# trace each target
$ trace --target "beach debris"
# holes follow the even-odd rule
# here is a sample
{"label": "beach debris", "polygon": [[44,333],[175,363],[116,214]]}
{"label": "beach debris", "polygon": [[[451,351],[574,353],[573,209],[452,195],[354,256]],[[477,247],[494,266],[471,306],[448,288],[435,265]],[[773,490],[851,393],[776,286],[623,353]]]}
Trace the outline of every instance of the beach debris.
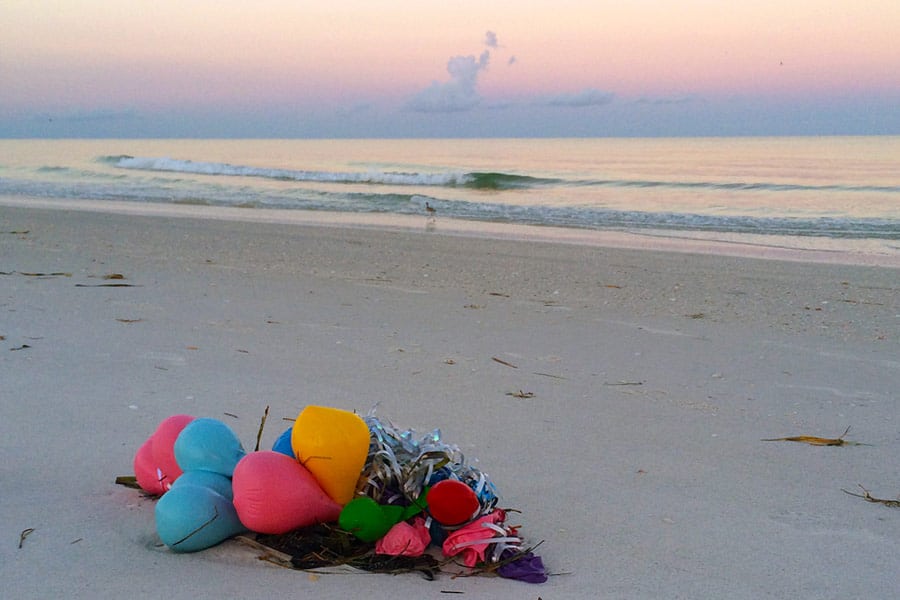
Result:
{"label": "beach debris", "polygon": [[608,386],[638,386],[643,385],[643,381],[631,381],[622,380],[615,382],[604,382],[603,385]]}
{"label": "beach debris", "polygon": [[142,489],[135,476],[117,476],[115,480],[115,485],[120,485],[134,489]]}
{"label": "beach debris", "polygon": [[12,230],[10,231],[5,231],[4,233],[16,235],[25,235],[30,233],[30,230]]}
{"label": "beach debris", "polygon": [[497,357],[492,357],[492,360],[502,365],[512,368],[516,369],[519,368],[515,365],[511,363]]}
{"label": "beach debris", "polygon": [[811,436],[798,436],[762,439],[761,441],[785,441],[803,443],[816,446],[845,446],[868,445],[858,442],[848,441],[844,439],[851,427],[849,425],[839,438],[826,438]]}
{"label": "beach debris", "polygon": [[19,550],[22,548],[25,540],[29,535],[35,531],[35,528],[25,528],[20,534],[18,546]]}
{"label": "beach debris", "polygon": [[883,303],[849,299],[841,299],[840,301],[845,303],[854,304],[858,304],[878,306],[882,306],[886,305]]}
{"label": "beach debris", "polygon": [[260,423],[257,435],[255,448],[254,451],[259,451],[260,444],[264,428],[269,412],[270,407],[267,405],[264,410]]}
{"label": "beach debris", "polygon": [[74,285],[77,287],[82,287],[86,288],[97,287],[117,287],[115,288],[124,287],[141,287],[135,284],[123,283],[111,283],[91,284],[87,284],[79,283]]}
{"label": "beach debris", "polygon": [[[486,474],[465,459],[458,447],[442,441],[439,428],[422,435],[395,427],[371,411],[365,417],[335,408],[307,405],[269,450],[258,450],[269,407],[263,412],[255,451],[246,454],[232,431],[220,421],[177,414],[165,420],[135,454],[135,481],[145,492],[160,496],[155,509],[157,533],[174,552],[195,552],[234,537],[261,552],[260,559],[294,569],[349,569],[385,573],[418,573],[429,580],[444,572],[457,576],[491,574],[533,583],[546,582],[548,575],[541,559],[532,552],[539,544],[526,548],[517,526],[508,523],[508,515],[519,511],[500,508],[495,485]],[[131,483],[125,478],[117,478],[117,484]]]}
{"label": "beach debris", "polygon": [[377,554],[370,543],[364,542],[337,527],[329,524],[321,524],[282,535],[256,534],[252,536],[241,536],[240,542],[248,543],[264,553],[259,559],[299,570],[338,568],[386,574],[419,573],[427,580],[434,580],[440,568],[440,561],[429,553],[414,557],[399,555]]}
{"label": "beach debris", "polygon": [[137,323],[142,321],[143,320],[139,318],[135,319],[121,318],[116,318],[116,321],[123,323],[129,324],[133,323]]}
{"label": "beach debris", "polygon": [[536,395],[532,392],[526,392],[522,390],[519,390],[515,392],[506,392],[506,395],[521,399],[533,398]]}
{"label": "beach debris", "polygon": [[900,508],[900,495],[897,500],[889,499],[882,499],[873,497],[867,489],[860,484],[857,485],[863,490],[863,494],[854,493],[844,489],[842,491],[852,496],[862,498],[869,502],[874,503],[882,504],[889,507]]}
{"label": "beach debris", "polygon": [[24,276],[44,278],[59,277],[72,277],[72,273],[64,272],[52,272],[48,273],[32,272],[21,272],[20,274]]}
{"label": "beach debris", "polygon": [[489,292],[488,295],[493,296],[508,298],[510,297],[510,295],[505,293],[497,292]]}
{"label": "beach debris", "polygon": [[553,378],[563,380],[567,379],[566,377],[559,375],[549,373],[537,372],[533,372],[534,375],[536,375]]}
{"label": "beach debris", "polygon": [[28,277],[44,278],[63,277],[72,277],[72,273],[64,272],[31,272],[9,271],[8,272],[0,271],[0,275],[16,275],[16,274]]}
{"label": "beach debris", "polygon": [[103,276],[102,275],[102,279],[107,280],[123,280],[127,278],[122,274],[120,273],[111,273]]}
{"label": "beach debris", "polygon": [[31,346],[27,344],[22,344],[21,346],[10,348],[10,351],[18,351],[31,348]]}

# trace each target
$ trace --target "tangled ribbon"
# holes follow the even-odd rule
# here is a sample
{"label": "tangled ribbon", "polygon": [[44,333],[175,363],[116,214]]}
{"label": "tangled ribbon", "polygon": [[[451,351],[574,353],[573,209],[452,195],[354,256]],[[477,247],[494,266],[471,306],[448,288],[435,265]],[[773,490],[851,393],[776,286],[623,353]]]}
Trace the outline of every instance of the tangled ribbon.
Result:
{"label": "tangled ribbon", "polygon": [[496,488],[487,475],[475,467],[467,464],[464,456],[458,447],[442,441],[440,429],[435,429],[418,438],[412,429],[401,430],[375,416],[375,407],[363,418],[371,433],[368,456],[356,492],[370,497],[380,504],[416,504],[427,487],[445,479],[456,479],[468,485],[475,493],[482,508],[473,518],[491,512],[498,501]]}

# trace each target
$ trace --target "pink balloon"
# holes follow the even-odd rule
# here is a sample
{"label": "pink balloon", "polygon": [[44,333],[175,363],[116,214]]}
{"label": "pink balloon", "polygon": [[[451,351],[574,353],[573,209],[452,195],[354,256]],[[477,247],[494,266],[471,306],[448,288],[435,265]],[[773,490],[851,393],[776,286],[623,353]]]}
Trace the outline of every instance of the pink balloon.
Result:
{"label": "pink balloon", "polygon": [[188,415],[173,415],[163,420],[159,425],[156,430],[139,449],[135,456],[134,463],[135,475],[140,486],[150,494],[161,495],[167,491],[182,472],[174,456],[174,443],[180,433],[195,417]]}
{"label": "pink balloon", "polygon": [[431,537],[423,517],[417,517],[410,522],[403,521],[394,525],[385,536],[376,542],[375,553],[395,556],[399,555],[411,557],[421,556],[431,542]]}
{"label": "pink balloon", "polygon": [[474,567],[477,563],[485,561],[485,554],[491,544],[496,543],[494,539],[499,533],[493,528],[485,527],[485,524],[502,524],[505,520],[505,511],[498,509],[487,515],[483,516],[461,528],[450,533],[443,543],[442,549],[444,556],[449,557],[461,554],[464,564],[468,567]]}
{"label": "pink balloon", "polygon": [[166,491],[159,481],[160,477],[157,473],[157,468],[153,460],[153,455],[152,450],[153,442],[152,438],[148,438],[142,445],[137,452],[134,459],[134,471],[137,482],[144,491],[153,495],[161,495]]}
{"label": "pink balloon", "polygon": [[293,458],[275,451],[260,451],[249,454],[242,458],[235,468],[232,482],[234,494],[234,504],[241,522],[250,530],[261,533],[279,534],[318,523],[336,521],[342,508],[326,494],[309,471]]}

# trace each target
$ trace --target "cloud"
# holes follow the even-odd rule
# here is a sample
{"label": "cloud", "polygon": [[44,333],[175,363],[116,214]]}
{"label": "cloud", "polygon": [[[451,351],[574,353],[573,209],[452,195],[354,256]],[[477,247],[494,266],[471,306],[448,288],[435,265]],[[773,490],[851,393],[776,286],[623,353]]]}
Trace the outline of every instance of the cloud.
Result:
{"label": "cloud", "polygon": [[44,113],[38,114],[33,117],[34,120],[51,122],[56,121],[66,123],[88,123],[120,121],[128,121],[141,118],[135,109],[114,109],[100,108],[91,110],[79,110],[72,112],[61,114]]}
{"label": "cloud", "polygon": [[447,64],[447,71],[450,76],[450,80],[445,82],[434,82],[429,86],[415,95],[406,103],[405,108],[417,112],[458,112],[470,110],[475,107],[481,102],[481,98],[477,91],[477,85],[480,72],[487,68],[490,60],[490,51],[486,50],[476,59],[475,55],[463,56],[457,56],[450,58]]}
{"label": "cloud", "polygon": [[680,96],[663,96],[657,97],[647,96],[643,96],[634,101],[635,104],[664,105],[672,105],[693,103],[701,100],[697,95],[691,94]]}
{"label": "cloud", "polygon": [[487,31],[485,35],[485,39],[484,44],[490,48],[494,48],[494,49],[498,48],[498,39],[496,33],[492,31]]}
{"label": "cloud", "polygon": [[544,106],[565,107],[585,107],[606,105],[612,102],[614,98],[614,94],[610,92],[605,92],[592,88],[588,88],[576,93],[566,93],[543,97],[536,100],[535,104]]}

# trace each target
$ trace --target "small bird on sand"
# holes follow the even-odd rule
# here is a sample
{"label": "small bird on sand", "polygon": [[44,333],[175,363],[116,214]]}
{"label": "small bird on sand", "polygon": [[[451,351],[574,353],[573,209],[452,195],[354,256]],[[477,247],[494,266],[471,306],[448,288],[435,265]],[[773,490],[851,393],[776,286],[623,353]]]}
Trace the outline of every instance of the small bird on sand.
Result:
{"label": "small bird on sand", "polygon": [[431,203],[426,202],[425,205],[425,209],[429,217],[430,222],[431,221],[435,221],[436,209],[429,204]]}

